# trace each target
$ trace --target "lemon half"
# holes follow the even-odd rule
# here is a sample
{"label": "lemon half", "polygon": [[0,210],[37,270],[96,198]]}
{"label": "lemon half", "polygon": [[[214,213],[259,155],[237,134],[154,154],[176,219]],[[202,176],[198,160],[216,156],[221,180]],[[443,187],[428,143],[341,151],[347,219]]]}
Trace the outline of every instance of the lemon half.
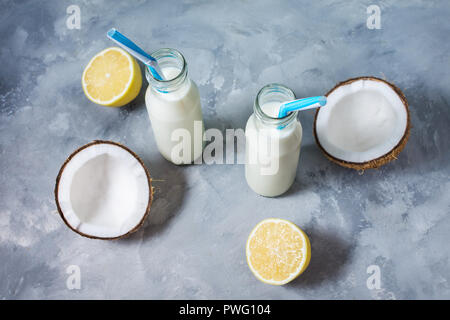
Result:
{"label": "lemon half", "polygon": [[271,218],[264,220],[257,224],[249,236],[246,247],[247,262],[250,269],[255,276],[261,281],[268,284],[277,285],[282,285],[291,281],[301,274],[307,267],[309,263],[311,255],[311,251],[309,238],[301,229],[291,222],[286,220]]}
{"label": "lemon half", "polygon": [[87,97],[93,102],[104,106],[119,107],[131,102],[138,94],[142,85],[142,75],[137,61],[123,49],[116,47],[112,47],[104,50],[99,53],[92,58],[84,70],[82,77],[82,87]]}

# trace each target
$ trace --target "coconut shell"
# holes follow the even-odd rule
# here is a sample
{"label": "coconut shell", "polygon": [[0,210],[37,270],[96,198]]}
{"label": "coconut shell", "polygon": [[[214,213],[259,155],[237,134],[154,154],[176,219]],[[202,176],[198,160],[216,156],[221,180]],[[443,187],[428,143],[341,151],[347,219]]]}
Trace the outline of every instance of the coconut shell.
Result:
{"label": "coconut shell", "polygon": [[360,163],[350,162],[334,157],[325,150],[319,141],[316,130],[316,122],[320,109],[317,109],[314,120],[313,131],[314,137],[317,144],[327,158],[331,161],[345,167],[357,170],[363,170],[377,168],[391,161],[396,159],[405,146],[409,138],[411,126],[410,121],[409,106],[406,98],[402,91],[395,85],[385,80],[379,78],[367,76],[352,78],[339,83],[324,95],[327,97],[340,86],[347,85],[353,82],[361,80],[369,80],[383,82],[392,88],[397,94],[403,103],[407,116],[407,124],[405,132],[399,142],[391,151],[384,155],[375,159],[365,162]]}
{"label": "coconut shell", "polygon": [[[128,148],[123,145],[116,142],[111,141],[95,140],[79,148],[72,153],[65,161],[61,167],[56,179],[55,187],[54,192],[55,197],[55,201],[59,214],[66,225],[72,230],[82,236],[93,239],[108,240],[112,240],[117,239],[124,238],[135,232],[144,224],[145,220],[149,214],[153,199],[153,189],[151,183],[151,177],[149,172],[143,161],[139,157],[138,155]],[[135,227],[125,234],[117,237],[99,237],[83,233],[77,230],[70,225],[66,219],[63,213],[59,203],[58,192],[58,188],[61,176],[66,166],[75,155],[84,149],[96,144],[109,144],[117,146],[129,152],[142,166],[146,174],[150,192],[148,204],[145,213],[139,223]]]}

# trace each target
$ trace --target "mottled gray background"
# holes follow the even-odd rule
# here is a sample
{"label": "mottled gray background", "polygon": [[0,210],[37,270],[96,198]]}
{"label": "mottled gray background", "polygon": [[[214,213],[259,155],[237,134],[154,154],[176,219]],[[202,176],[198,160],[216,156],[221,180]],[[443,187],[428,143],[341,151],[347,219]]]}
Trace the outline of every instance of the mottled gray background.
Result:
{"label": "mottled gray background", "polygon": [[[450,298],[449,242],[450,238],[449,124],[450,78],[449,1],[216,1],[87,1],[0,1],[0,108],[0,299],[148,298],[153,299],[185,298],[338,299],[389,299]],[[329,162],[320,152],[312,136],[313,112],[301,114],[304,138],[296,182],[287,194],[277,199],[263,198],[252,192],[246,184],[243,165],[200,165],[177,167],[164,160],[157,151],[144,103],[144,90],[130,105],[117,109],[97,106],[87,100],[80,85],[82,70],[93,55],[112,44],[104,34],[113,25],[150,51],[162,47],[173,47],[182,51],[188,62],[191,77],[199,84],[206,126],[222,129],[244,127],[258,89],[269,82],[280,82],[292,88],[298,97],[324,94],[338,82],[354,76],[371,75],[385,78],[401,87],[409,101],[413,128],[410,140],[397,161],[362,175]],[[128,239],[108,242],[85,239],[69,230],[57,214],[53,197],[54,181],[61,164],[74,149],[94,139],[107,139],[126,144],[143,158],[156,181],[156,199],[145,227]],[[312,258],[310,268],[293,283],[282,287],[268,286],[255,279],[247,267],[244,246],[251,228],[265,217],[279,217],[292,220],[307,232],[312,242]],[[81,30],[69,30],[66,26],[66,7],[75,3],[81,8]],[[366,9],[372,3],[381,7],[381,30],[368,30]],[[79,265],[82,277],[82,290],[67,290],[68,265]],[[379,265],[381,272],[381,290],[369,290],[366,285],[369,265]]]}

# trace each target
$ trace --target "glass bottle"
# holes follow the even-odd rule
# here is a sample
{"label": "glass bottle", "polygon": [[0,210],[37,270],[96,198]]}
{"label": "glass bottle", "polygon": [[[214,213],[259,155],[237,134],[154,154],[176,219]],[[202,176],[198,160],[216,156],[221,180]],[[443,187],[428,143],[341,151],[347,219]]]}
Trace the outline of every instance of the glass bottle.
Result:
{"label": "glass bottle", "polygon": [[162,48],[150,54],[157,60],[165,80],[159,80],[154,77],[147,67],[145,72],[146,78],[149,83],[145,97],[146,105],[157,146],[163,157],[175,164],[188,164],[202,156],[204,127],[199,92],[197,86],[188,76],[188,66],[183,56],[177,49]]}
{"label": "glass bottle", "polygon": [[253,114],[249,117],[246,127],[246,153],[245,176],[248,184],[252,190],[261,195],[269,197],[274,197],[282,194],[290,188],[295,179],[299,158],[302,135],[302,127],[297,117],[298,111],[292,112],[282,118],[277,118],[279,107],[283,102],[296,99],[292,90],[280,84],[270,84],[263,87],[258,93],[254,103]]}

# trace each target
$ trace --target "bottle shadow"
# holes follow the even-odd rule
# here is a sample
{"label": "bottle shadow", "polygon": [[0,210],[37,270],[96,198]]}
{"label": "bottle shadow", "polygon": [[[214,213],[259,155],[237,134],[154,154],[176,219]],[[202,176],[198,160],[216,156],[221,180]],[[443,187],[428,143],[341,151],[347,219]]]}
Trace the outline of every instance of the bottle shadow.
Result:
{"label": "bottle shadow", "polygon": [[302,146],[299,162],[297,169],[296,177],[291,187],[283,194],[277,197],[282,198],[294,196],[298,193],[302,191],[308,190],[313,184],[317,184],[317,181],[313,181],[317,175],[323,175],[325,169],[327,169],[330,165],[330,163],[320,151],[317,146],[312,144]]}
{"label": "bottle shadow", "polygon": [[311,259],[308,268],[296,279],[286,285],[286,287],[296,289],[304,289],[315,288],[326,282],[332,282],[339,278],[348,262],[352,251],[352,245],[342,238],[337,235],[313,229],[305,229],[306,232],[311,242]]}
{"label": "bottle shadow", "polygon": [[363,171],[359,171],[341,166],[328,159],[314,142],[304,146],[302,146],[300,158],[295,181],[289,190],[278,198],[290,197],[307,190],[312,189],[316,192],[324,188],[328,188],[330,180],[349,187],[355,186],[359,187],[366,185],[372,185],[388,176],[397,175],[407,175],[413,172],[424,171],[423,167],[428,165],[423,161],[412,161],[413,155],[417,153],[417,149],[421,147],[414,143],[415,136],[412,136],[409,143],[401,153],[398,158],[378,168],[368,169]]}
{"label": "bottle shadow", "polygon": [[143,160],[149,170],[152,179],[153,195],[153,199],[149,214],[143,225],[140,229],[123,240],[126,242],[133,243],[135,242],[146,241],[164,231],[170,223],[173,218],[180,213],[182,205],[185,199],[186,182],[183,170],[183,166],[177,166],[166,160],[159,154],[157,159],[150,162]]}

